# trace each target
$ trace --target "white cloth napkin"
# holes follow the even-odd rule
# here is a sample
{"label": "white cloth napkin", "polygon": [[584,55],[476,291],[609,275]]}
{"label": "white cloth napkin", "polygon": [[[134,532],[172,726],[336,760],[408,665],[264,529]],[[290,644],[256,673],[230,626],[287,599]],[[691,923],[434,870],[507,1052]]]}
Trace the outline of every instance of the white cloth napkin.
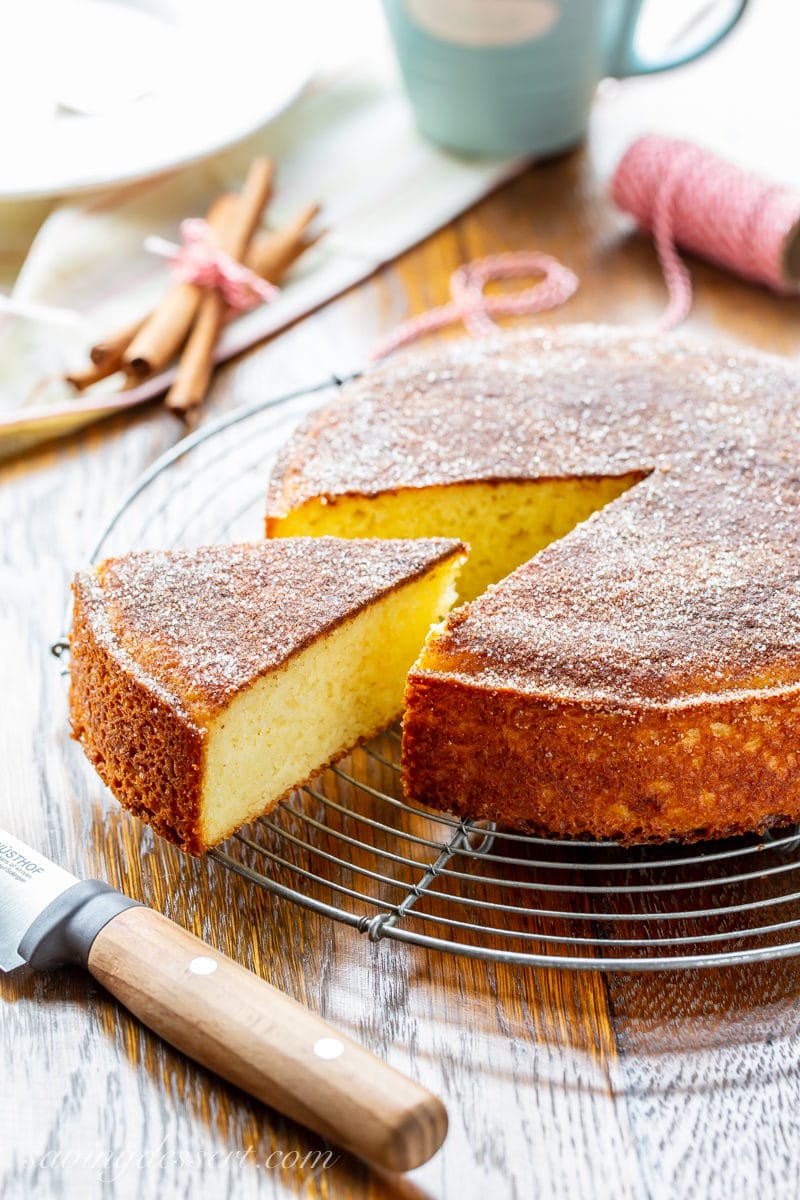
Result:
{"label": "white cloth napkin", "polygon": [[204,213],[215,194],[240,185],[246,166],[256,153],[269,153],[277,163],[275,194],[267,215],[267,225],[280,226],[310,201],[322,203],[321,225],[329,232],[296,265],[276,300],[236,319],[227,328],[217,351],[221,361],[279,330],[363,278],[460,213],[521,167],[517,161],[470,161],[451,156],[424,142],[414,130],[410,109],[391,76],[381,65],[314,84],[283,116],[235,150],[180,172],[59,206],[44,220],[12,290],[15,303],[61,310],[51,320],[20,318],[0,311],[0,456],[162,392],[173,376],[170,371],[118,396],[108,380],[77,401],[57,377],[84,364],[91,343],[149,311],[169,280],[166,261],[146,252],[142,243],[150,233],[175,241],[181,218]]}

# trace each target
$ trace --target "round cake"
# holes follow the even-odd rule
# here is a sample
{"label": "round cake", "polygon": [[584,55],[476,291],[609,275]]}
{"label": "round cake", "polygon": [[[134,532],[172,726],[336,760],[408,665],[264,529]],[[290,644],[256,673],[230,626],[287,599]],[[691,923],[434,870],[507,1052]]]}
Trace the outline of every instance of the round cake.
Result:
{"label": "round cake", "polygon": [[267,496],[268,535],[457,536],[472,546],[461,593],[466,603],[435,630],[408,678],[402,772],[409,799],[512,829],[634,841],[720,837],[800,821],[800,376],[782,359],[593,326],[454,343],[434,353],[393,360],[356,381],[298,430],[276,466]]}

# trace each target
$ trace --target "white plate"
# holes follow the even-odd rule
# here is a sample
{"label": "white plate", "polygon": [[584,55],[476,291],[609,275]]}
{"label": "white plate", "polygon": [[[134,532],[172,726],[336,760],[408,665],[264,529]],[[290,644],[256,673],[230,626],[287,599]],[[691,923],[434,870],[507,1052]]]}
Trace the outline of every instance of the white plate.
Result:
{"label": "white plate", "polygon": [[3,46],[3,69],[0,73],[0,200],[42,197],[140,179],[212,154],[244,138],[286,108],[307,82],[315,65],[306,6],[298,0],[19,0],[0,11],[0,42]]}

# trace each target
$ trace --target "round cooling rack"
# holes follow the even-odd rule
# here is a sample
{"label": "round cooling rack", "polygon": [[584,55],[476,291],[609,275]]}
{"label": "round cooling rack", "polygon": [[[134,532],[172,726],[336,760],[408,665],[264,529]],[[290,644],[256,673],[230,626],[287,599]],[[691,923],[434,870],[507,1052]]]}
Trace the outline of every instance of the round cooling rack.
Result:
{"label": "round cooling rack", "polygon": [[[218,866],[295,903],[352,926],[372,940],[390,939],[486,960],[604,971],[719,966],[800,954],[800,833],[796,827],[771,835],[695,845],[623,847],[610,843],[566,841],[505,833],[488,824],[477,825],[405,803],[399,779],[400,729],[395,728],[353,753],[209,855]],[[300,419],[335,393],[336,383],[237,412],[193,435],[160,459],[140,480],[108,524],[94,550],[94,560],[128,551],[257,539],[262,535],[265,486],[276,453]]]}

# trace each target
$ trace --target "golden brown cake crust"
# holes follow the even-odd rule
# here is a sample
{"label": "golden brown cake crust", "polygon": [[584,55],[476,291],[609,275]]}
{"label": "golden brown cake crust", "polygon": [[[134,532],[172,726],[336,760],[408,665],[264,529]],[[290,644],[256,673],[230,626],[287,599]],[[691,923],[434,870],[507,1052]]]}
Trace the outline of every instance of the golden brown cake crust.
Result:
{"label": "golden brown cake crust", "polygon": [[248,545],[208,547],[188,551],[144,552],[108,560],[95,570],[80,573],[75,579],[71,663],[70,709],[73,733],[107,785],[124,805],[149,822],[157,832],[195,855],[206,850],[198,824],[207,727],[232,697],[370,604],[465,550],[455,539],[341,541],[333,538],[295,539]]}
{"label": "golden brown cake crust", "polygon": [[309,421],[287,449],[271,484],[268,507],[272,520],[316,495],[335,496],[463,482],[641,473],[639,483],[473,603],[453,614],[408,679],[404,741],[404,777],[409,797],[466,815],[491,817],[510,827],[628,839],[713,836],[800,819],[800,739],[797,702],[800,673],[800,382],[795,365],[777,358],[598,328],[562,329],[461,344],[378,369]]}
{"label": "golden brown cake crust", "polygon": [[204,732],[188,720],[117,645],[107,626],[102,591],[95,576],[86,571],[73,582],[74,599],[70,675],[70,712],[72,733],[106,785],[125,807],[151,824],[157,833],[195,855],[203,851],[199,830],[199,808],[204,749]]}
{"label": "golden brown cake crust", "polygon": [[682,707],[643,708],[594,704],[521,695],[510,690],[470,686],[432,669],[409,676],[403,739],[403,779],[410,799],[464,817],[493,820],[502,828],[549,836],[609,839],[630,843],[718,838],[800,822],[800,689]]}

